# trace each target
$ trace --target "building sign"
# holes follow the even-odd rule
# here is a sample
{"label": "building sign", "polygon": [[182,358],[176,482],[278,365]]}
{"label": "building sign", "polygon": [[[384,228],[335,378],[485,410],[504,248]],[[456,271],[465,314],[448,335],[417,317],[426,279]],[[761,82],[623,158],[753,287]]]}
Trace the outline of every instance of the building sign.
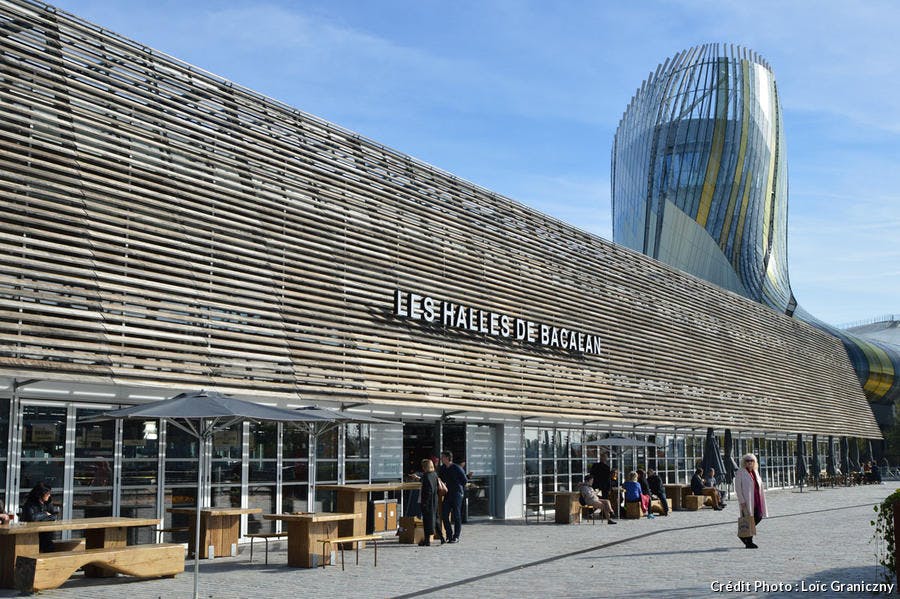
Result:
{"label": "building sign", "polygon": [[575,353],[599,355],[601,347],[600,336],[554,326],[487,310],[472,307],[401,290],[395,290],[394,311],[395,316],[437,324],[444,328],[462,330],[490,336],[513,340],[542,347],[559,349]]}

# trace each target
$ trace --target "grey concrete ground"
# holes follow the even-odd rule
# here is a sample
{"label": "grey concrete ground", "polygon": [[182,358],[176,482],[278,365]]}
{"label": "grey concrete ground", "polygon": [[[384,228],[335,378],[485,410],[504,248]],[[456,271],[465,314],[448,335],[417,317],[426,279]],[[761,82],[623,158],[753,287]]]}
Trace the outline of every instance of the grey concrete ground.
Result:
{"label": "grey concrete ground", "polygon": [[[200,596],[217,598],[282,597],[540,597],[748,597],[871,596],[872,592],[836,591],[834,584],[881,583],[873,542],[872,507],[900,485],[890,481],[886,485],[807,491],[773,491],[768,494],[771,516],[759,525],[757,550],[745,550],[736,536],[737,504],[732,502],[724,511],[677,512],[666,518],[623,520],[616,526],[601,524],[562,525],[515,522],[469,524],[463,528],[462,543],[426,548],[397,544],[393,539],[380,545],[377,569],[372,566],[372,548],[362,551],[359,567],[350,556],[346,572],[337,567],[309,570],[287,568],[284,545],[270,554],[269,566],[247,560],[247,546],[238,557],[201,562]],[[191,597],[193,574],[187,572],[172,579],[137,581],[126,578],[87,581],[78,574],[61,588],[40,594],[48,598],[124,598]],[[730,582],[738,587],[738,592],[715,592],[712,587]],[[792,591],[777,591],[778,585],[791,585]],[[801,583],[808,589],[819,582],[821,590],[802,590]],[[0,597],[16,596],[16,592],[8,591]],[[771,587],[755,587],[757,580]]]}

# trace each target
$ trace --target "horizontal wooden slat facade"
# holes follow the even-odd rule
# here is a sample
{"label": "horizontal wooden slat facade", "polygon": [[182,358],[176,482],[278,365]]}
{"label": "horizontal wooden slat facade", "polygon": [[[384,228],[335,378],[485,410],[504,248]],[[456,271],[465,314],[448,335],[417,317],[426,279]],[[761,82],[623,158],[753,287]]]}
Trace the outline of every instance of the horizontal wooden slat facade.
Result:
{"label": "horizontal wooden slat facade", "polygon": [[[178,389],[194,386],[275,397],[419,406],[607,421],[880,436],[840,342],[810,327],[329,124],[39,4],[14,0],[0,2],[0,375]],[[601,355],[575,355],[395,317],[392,298],[398,289],[601,336]]]}

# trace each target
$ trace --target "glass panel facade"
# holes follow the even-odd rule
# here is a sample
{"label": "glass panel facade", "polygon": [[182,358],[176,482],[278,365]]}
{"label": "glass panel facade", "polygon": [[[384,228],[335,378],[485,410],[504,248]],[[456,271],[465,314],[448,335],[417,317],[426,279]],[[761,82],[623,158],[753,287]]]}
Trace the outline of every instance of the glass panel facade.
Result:
{"label": "glass panel facade", "polygon": [[344,464],[345,470],[344,479],[345,483],[369,483],[370,443],[370,424],[347,424],[345,428],[345,460]]}
{"label": "glass panel facade", "polygon": [[100,410],[78,409],[76,415],[74,466],[74,490],[71,514],[73,518],[113,516],[113,469],[115,445],[116,424],[113,420],[94,423],[83,423],[81,419],[98,414]]}
{"label": "glass panel facade", "polygon": [[492,425],[479,424],[467,426],[467,448],[466,461],[464,467],[470,480],[466,492],[468,517],[473,518],[492,516],[492,493],[496,476],[495,456],[496,452],[496,428]]}
{"label": "glass panel facade", "polygon": [[282,512],[290,513],[311,511],[308,498],[310,434],[294,426],[285,425],[283,431],[283,464],[281,470],[283,483],[282,490]]}
{"label": "glass panel facade", "polygon": [[237,508],[241,507],[242,463],[243,439],[243,423],[238,423],[230,426],[213,434],[210,477],[211,485],[211,505],[215,507],[228,507]]}
{"label": "glass panel facade", "polygon": [[262,518],[263,514],[278,513],[278,447],[279,425],[275,423],[249,423],[248,508],[262,508],[262,514],[249,514],[248,519],[248,532],[274,532],[276,523]]}
{"label": "glass panel facade", "polygon": [[[157,499],[159,460],[159,421],[122,421],[122,441],[120,511],[119,515],[126,517],[157,517],[158,510]],[[155,531],[150,527],[135,527],[127,530],[129,544],[155,543]]]}
{"label": "glass panel facade", "polygon": [[23,505],[28,492],[39,482],[43,482],[54,489],[54,501],[60,502],[64,486],[65,456],[65,442],[67,411],[66,407],[44,406],[31,406],[27,405],[22,407],[22,436],[19,487],[20,491],[19,506]]}

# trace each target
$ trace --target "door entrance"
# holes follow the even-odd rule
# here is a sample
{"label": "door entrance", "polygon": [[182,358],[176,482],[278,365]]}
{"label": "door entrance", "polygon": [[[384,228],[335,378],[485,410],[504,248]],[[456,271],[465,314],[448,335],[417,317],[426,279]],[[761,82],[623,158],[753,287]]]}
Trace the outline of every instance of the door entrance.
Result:
{"label": "door entrance", "polygon": [[428,458],[438,457],[440,453],[439,442],[440,427],[439,423],[404,423],[403,430],[403,452],[404,460],[403,471],[404,475],[421,472],[421,460]]}

